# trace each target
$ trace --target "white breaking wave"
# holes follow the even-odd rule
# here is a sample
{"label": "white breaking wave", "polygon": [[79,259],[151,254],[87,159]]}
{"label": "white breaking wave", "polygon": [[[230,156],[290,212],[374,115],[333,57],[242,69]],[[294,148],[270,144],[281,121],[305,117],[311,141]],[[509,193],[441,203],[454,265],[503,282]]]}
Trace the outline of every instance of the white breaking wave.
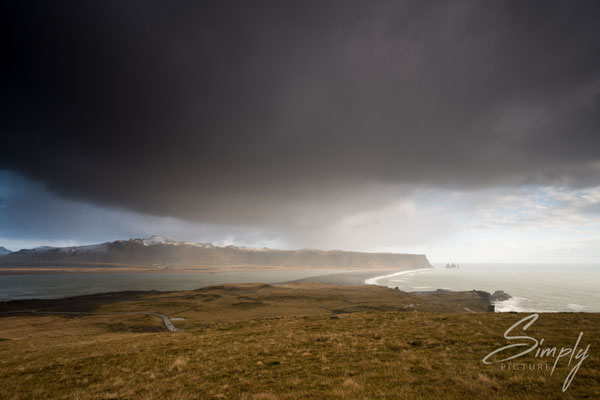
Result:
{"label": "white breaking wave", "polygon": [[420,269],[410,270],[398,272],[386,275],[373,277],[368,279],[363,282],[367,284],[377,285],[377,282],[382,279],[395,277],[398,276],[414,272],[428,270],[423,268],[422,268]]}
{"label": "white breaking wave", "polygon": [[600,292],[596,289],[600,280],[600,265],[508,264],[466,264],[459,270],[441,268],[425,269],[414,271],[405,271],[366,279],[365,284],[375,284],[392,288],[397,287],[406,292],[445,289],[459,291],[481,290],[492,293],[500,289],[514,297],[506,301],[494,302],[496,312],[600,312]]}
{"label": "white breaking wave", "polygon": [[509,299],[504,301],[499,301],[494,303],[495,308],[495,312],[528,312],[531,311],[524,307],[522,303],[527,302],[527,299],[522,297],[513,297]]}

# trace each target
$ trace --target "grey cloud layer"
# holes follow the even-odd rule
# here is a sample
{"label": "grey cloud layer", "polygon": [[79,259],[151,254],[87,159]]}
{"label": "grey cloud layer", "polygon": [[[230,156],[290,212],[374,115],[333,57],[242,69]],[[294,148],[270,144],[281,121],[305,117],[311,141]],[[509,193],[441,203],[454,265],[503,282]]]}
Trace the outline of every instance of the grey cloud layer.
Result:
{"label": "grey cloud layer", "polygon": [[120,206],[147,213],[215,223],[297,225],[304,218],[337,215],[385,204],[397,190],[367,192],[369,188],[420,185],[460,188],[557,181],[573,185],[599,184],[600,148],[600,8],[595,1],[560,2],[546,1],[477,1],[405,2],[389,1],[226,2],[111,2],[46,2],[3,5],[3,38],[10,63],[3,64],[0,168],[15,170],[42,182],[61,195],[98,204]]}

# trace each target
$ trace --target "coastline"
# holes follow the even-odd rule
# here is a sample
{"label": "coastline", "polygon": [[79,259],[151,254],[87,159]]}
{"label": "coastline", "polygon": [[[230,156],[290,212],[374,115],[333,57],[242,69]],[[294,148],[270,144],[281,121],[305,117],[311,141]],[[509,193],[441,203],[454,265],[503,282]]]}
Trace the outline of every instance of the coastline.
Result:
{"label": "coastline", "polygon": [[378,280],[389,276],[393,276],[421,270],[430,269],[428,268],[422,268],[406,267],[407,269],[399,271],[400,268],[377,270],[365,270],[344,272],[322,275],[286,282],[284,283],[299,283],[303,282],[310,283],[321,283],[337,285],[358,285],[373,284],[366,282],[374,279]]}
{"label": "coastline", "polygon": [[378,285],[377,281],[387,278],[398,276],[427,269],[428,268],[418,268],[420,269],[415,269],[403,271],[396,272],[391,274],[378,276],[371,278],[365,280],[364,282],[365,284],[374,285]]}
{"label": "coastline", "polygon": [[[488,300],[491,307],[492,312],[513,312],[519,310],[514,306],[514,302],[522,298],[516,298],[510,297],[509,299],[500,301],[490,299]],[[428,268],[421,268],[417,269],[407,270],[384,275],[372,277],[365,280],[363,284],[372,285],[376,285],[388,288],[392,288],[391,286],[383,285],[379,285],[377,282],[382,279],[390,278],[399,276],[414,272],[422,271]],[[411,291],[409,293],[420,295],[432,295],[438,293],[444,293],[461,292],[459,291],[437,288],[432,288],[431,290]],[[490,295],[492,294],[482,290],[473,289],[474,291],[484,293]]]}

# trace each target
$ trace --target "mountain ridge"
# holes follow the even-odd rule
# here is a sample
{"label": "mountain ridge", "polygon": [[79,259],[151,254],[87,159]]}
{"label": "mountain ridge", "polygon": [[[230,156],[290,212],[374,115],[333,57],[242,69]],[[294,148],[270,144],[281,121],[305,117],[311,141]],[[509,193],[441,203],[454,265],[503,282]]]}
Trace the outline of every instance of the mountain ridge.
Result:
{"label": "mountain ridge", "polygon": [[265,248],[249,248],[230,245],[226,246],[216,246],[210,243],[199,243],[175,240],[160,236],[153,236],[146,239],[138,239],[120,240],[92,245],[66,247],[25,249],[0,256],[0,266],[77,266],[100,265],[139,266],[163,268],[220,266],[230,266],[322,268],[341,268],[358,269],[408,267],[426,268],[432,266],[424,254],[382,253],[372,253],[337,250],[304,249],[294,250],[284,250]]}

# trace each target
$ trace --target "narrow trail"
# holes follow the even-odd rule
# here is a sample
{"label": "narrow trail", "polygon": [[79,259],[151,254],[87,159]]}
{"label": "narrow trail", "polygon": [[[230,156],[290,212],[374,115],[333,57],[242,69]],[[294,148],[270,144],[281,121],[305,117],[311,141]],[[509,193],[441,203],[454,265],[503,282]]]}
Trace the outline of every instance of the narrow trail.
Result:
{"label": "narrow trail", "polygon": [[167,315],[158,313],[142,312],[107,312],[103,313],[81,312],[70,312],[66,311],[62,312],[45,311],[27,310],[21,310],[19,311],[8,311],[0,312],[0,314],[24,314],[22,313],[34,314],[64,315],[120,315],[120,316],[127,315],[146,315],[159,317],[162,319],[165,326],[168,331],[172,332],[179,331],[174,325],[170,319]]}

